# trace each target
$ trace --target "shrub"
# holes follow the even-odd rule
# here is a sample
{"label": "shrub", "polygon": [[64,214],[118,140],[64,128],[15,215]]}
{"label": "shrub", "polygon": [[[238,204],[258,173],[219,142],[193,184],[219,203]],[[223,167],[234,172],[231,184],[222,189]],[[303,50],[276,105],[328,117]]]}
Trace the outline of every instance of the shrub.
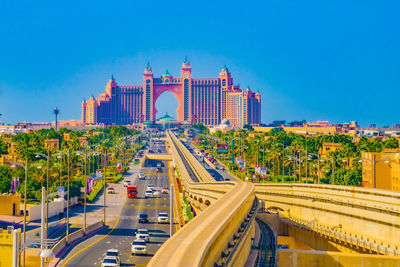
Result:
{"label": "shrub", "polygon": [[87,201],[90,203],[94,201],[99,193],[103,188],[103,182],[101,181],[102,182],[98,182],[89,195],[87,195]]}

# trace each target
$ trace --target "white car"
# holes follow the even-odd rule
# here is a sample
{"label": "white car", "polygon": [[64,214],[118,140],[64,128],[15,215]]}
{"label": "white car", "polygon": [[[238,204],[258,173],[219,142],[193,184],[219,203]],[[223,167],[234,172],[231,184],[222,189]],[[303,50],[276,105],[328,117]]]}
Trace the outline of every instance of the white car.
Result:
{"label": "white car", "polygon": [[118,262],[120,263],[120,254],[118,249],[111,249],[107,250],[107,251],[105,255],[105,257],[116,257]]}
{"label": "white car", "polygon": [[145,197],[153,197],[153,191],[151,190],[146,190],[145,193]]}
{"label": "white car", "polygon": [[154,197],[159,197],[161,194],[159,190],[154,190],[153,193],[152,197],[153,196]]}
{"label": "white car", "polygon": [[138,229],[136,233],[136,239],[144,240],[146,242],[150,242],[150,238],[149,231],[146,229]]}
{"label": "white car", "polygon": [[169,221],[168,213],[164,212],[160,212],[158,215],[157,220],[158,223],[168,223]]}
{"label": "white car", "polygon": [[131,253],[132,255],[143,254],[147,254],[147,246],[145,241],[139,239],[134,241],[133,242],[131,246]]}
{"label": "white car", "polygon": [[124,180],[123,182],[123,186],[126,187],[132,184],[133,183],[129,180]]}
{"label": "white car", "polygon": [[162,163],[157,163],[157,167],[162,167],[161,164]]}
{"label": "white car", "polygon": [[117,257],[113,256],[107,256],[103,259],[101,267],[102,266],[103,267],[119,267],[120,265],[120,264]]}
{"label": "white car", "polygon": [[145,180],[145,176],[143,172],[139,172],[138,177],[139,180]]}
{"label": "white car", "polygon": [[152,184],[151,184],[147,185],[147,187],[146,192],[148,190],[152,190],[153,191],[154,189],[154,185]]}

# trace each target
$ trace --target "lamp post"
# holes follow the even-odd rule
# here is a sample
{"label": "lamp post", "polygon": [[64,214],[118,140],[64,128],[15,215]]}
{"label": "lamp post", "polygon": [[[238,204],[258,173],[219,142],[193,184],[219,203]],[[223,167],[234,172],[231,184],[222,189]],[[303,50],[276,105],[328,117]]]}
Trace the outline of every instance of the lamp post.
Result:
{"label": "lamp post", "polygon": [[310,155],[317,156],[318,161],[318,165],[317,178],[317,184],[321,183],[320,182],[320,157],[319,153],[307,153]]}
{"label": "lamp post", "polygon": [[26,249],[26,222],[27,202],[27,188],[28,168],[28,157],[26,156],[25,160],[25,164],[15,163],[10,167],[13,167],[14,168],[18,166],[23,168],[25,169],[25,173],[24,192],[24,214],[23,233],[23,259],[22,264],[23,262],[23,267],[25,267]]}
{"label": "lamp post", "polygon": [[[49,167],[50,155],[50,151],[48,148],[47,153],[48,151],[47,155],[46,155],[42,153],[37,153],[35,157],[38,158],[42,157],[46,158],[47,162],[47,166],[46,183],[46,195],[50,194],[49,193]],[[46,207],[45,225],[46,230],[45,232],[45,236],[47,240],[48,232],[48,208],[49,210],[48,204],[48,200],[47,198],[45,199]]]}
{"label": "lamp post", "polygon": [[87,150],[85,147],[85,152],[83,153],[81,151],[77,151],[76,154],[81,156],[83,155],[83,167],[84,167],[83,171],[83,175],[85,180],[84,187],[84,207],[83,205],[84,213],[84,219],[83,232],[85,236],[86,234],[86,207],[87,189],[87,154]]}

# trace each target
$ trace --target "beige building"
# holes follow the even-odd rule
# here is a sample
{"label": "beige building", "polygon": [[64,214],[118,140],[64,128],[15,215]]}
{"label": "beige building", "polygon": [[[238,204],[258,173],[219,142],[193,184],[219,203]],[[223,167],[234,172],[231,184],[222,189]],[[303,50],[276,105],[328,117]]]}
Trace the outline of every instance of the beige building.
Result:
{"label": "beige building", "polygon": [[59,148],[59,139],[48,139],[44,141],[44,146],[46,150],[58,150]]}
{"label": "beige building", "polygon": [[362,152],[362,187],[383,189],[396,191],[400,191],[400,149],[388,149],[381,152]]}
{"label": "beige building", "polygon": [[331,152],[333,152],[341,148],[341,144],[339,143],[324,142],[322,145],[322,147],[319,151],[320,156],[322,157],[326,157]]}

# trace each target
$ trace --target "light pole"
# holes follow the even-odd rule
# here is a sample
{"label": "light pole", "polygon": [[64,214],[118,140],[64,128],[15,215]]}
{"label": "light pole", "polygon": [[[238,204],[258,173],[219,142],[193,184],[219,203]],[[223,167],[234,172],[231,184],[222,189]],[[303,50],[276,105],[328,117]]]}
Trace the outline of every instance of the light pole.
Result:
{"label": "light pole", "polygon": [[87,150],[85,147],[85,151],[84,154],[80,151],[76,152],[76,154],[84,157],[83,162],[83,167],[84,167],[83,171],[83,175],[85,180],[84,187],[84,207],[83,205],[84,213],[84,219],[83,232],[85,236],[86,234],[86,221],[87,223],[86,216],[86,207],[87,189],[87,183],[88,179],[87,174]]}
{"label": "light pole", "polygon": [[26,156],[25,160],[25,164],[15,163],[11,166],[14,168],[18,166],[23,168],[25,169],[25,173],[24,192],[24,214],[23,233],[23,267],[25,267],[26,249],[26,222],[27,202],[27,188],[28,168],[28,156]]}
{"label": "light pole", "polygon": [[317,179],[317,184],[321,183],[320,182],[320,157],[319,153],[307,153],[310,155],[317,156],[318,164]]}
{"label": "light pole", "polygon": [[[47,171],[46,178],[46,196],[49,194],[49,167],[50,155],[50,151],[48,148],[47,153],[48,151],[47,155],[41,153],[37,153],[35,157],[38,158],[42,157],[46,158],[47,162],[47,168],[46,173]],[[46,204],[45,229],[46,227],[45,235],[45,239],[47,239],[48,233],[48,211],[49,207],[48,203],[49,201],[46,197],[45,202]]]}
{"label": "light pole", "polygon": [[66,243],[68,246],[69,238],[69,208],[70,202],[69,204],[70,186],[70,150],[68,147],[67,156],[68,165],[67,178],[67,208],[66,215],[67,219],[66,228]]}

